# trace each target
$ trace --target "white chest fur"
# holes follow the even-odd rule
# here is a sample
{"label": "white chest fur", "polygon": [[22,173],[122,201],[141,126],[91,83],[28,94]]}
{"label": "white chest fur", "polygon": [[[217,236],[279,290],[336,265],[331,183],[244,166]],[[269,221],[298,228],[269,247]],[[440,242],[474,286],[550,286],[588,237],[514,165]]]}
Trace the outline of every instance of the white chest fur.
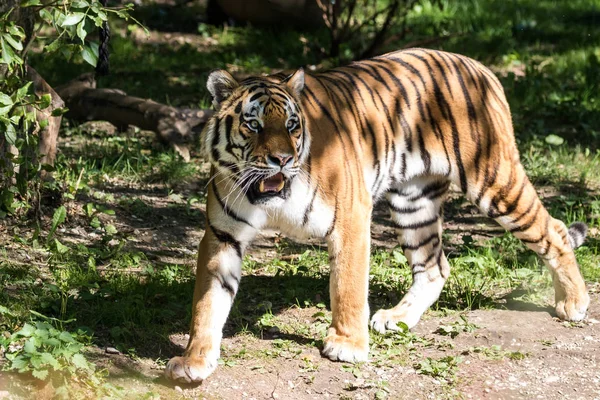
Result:
{"label": "white chest fur", "polygon": [[290,195],[283,205],[273,212],[268,224],[270,228],[277,229],[287,236],[298,239],[307,239],[313,237],[324,237],[330,229],[334,221],[335,215],[335,211],[333,207],[326,204],[322,199],[322,193],[317,186],[313,186],[301,179],[297,178],[292,183]]}

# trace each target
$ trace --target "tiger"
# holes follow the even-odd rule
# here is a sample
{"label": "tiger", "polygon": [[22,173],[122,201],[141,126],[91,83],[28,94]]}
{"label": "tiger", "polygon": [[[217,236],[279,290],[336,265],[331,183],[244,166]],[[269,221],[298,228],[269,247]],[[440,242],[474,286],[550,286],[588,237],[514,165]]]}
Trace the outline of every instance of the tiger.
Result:
{"label": "tiger", "polygon": [[[466,56],[440,51],[416,48],[397,51],[318,73],[307,73],[301,68],[292,73],[245,78],[239,82],[225,70],[211,71],[206,82],[216,111],[201,135],[201,152],[212,165],[207,191],[206,230],[199,246],[189,339],[184,355],[170,359],[164,371],[167,379],[190,383],[203,381],[217,368],[223,329],[240,283],[242,260],[253,238],[263,229],[275,229],[295,239],[320,238],[327,242],[330,268],[329,289],[332,320],[323,341],[322,355],[332,360],[352,363],[368,361],[369,328],[381,333],[397,330],[400,322],[413,329],[427,309],[437,300],[451,271],[442,246],[442,206],[452,183],[481,210],[540,256],[553,277],[556,315],[562,320],[577,321],[584,319],[590,299],[573,251],[586,239],[587,225],[577,222],[568,227],[548,214],[521,164],[514,136],[510,110],[500,80],[484,65]],[[375,312],[370,319],[368,296],[371,221],[375,203],[385,200],[402,249],[412,271],[412,285],[396,306]]]}

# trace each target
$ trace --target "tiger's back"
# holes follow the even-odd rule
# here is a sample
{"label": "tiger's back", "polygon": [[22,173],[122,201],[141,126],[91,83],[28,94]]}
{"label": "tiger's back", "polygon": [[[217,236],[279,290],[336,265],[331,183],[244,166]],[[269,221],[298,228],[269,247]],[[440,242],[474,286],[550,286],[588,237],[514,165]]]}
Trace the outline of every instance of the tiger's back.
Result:
{"label": "tiger's back", "polygon": [[331,159],[330,152],[332,147],[341,146],[348,167],[361,165],[367,190],[376,199],[396,184],[424,175],[444,176],[456,182],[463,191],[477,196],[483,187],[490,183],[486,180],[502,161],[518,162],[518,155],[514,141],[510,112],[501,86],[497,78],[485,67],[476,61],[460,55],[424,49],[409,49],[358,62],[307,78],[303,99],[313,135],[312,155],[317,159],[321,148],[325,159]]}

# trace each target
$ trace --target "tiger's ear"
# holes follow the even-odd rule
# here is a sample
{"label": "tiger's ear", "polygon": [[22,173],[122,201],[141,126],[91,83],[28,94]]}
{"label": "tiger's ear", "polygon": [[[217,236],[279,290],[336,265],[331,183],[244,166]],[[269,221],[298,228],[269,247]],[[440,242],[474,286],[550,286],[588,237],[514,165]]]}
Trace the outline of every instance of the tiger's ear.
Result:
{"label": "tiger's ear", "polygon": [[220,104],[232,94],[235,89],[239,86],[238,82],[225,70],[214,70],[209,74],[207,82],[207,87],[213,98],[213,105],[218,109]]}
{"label": "tiger's ear", "polygon": [[293,93],[298,97],[304,88],[305,81],[305,77],[303,68],[299,68],[295,73],[286,78],[284,82],[285,82],[287,86],[291,91]]}

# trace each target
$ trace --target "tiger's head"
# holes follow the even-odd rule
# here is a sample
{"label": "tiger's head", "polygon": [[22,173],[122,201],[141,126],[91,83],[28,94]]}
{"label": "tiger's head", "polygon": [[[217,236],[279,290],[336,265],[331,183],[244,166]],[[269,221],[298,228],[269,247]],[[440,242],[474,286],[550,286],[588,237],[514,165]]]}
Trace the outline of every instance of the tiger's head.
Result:
{"label": "tiger's head", "polygon": [[204,152],[214,167],[218,181],[228,177],[246,196],[251,203],[273,206],[279,204],[289,196],[291,182],[300,172],[300,168],[308,155],[310,141],[305,120],[300,103],[300,94],[304,87],[304,71],[300,69],[282,81],[275,81],[271,78],[251,78],[238,82],[225,70],[215,70],[208,76],[207,87],[212,96],[216,112],[207,125],[202,142]]}

